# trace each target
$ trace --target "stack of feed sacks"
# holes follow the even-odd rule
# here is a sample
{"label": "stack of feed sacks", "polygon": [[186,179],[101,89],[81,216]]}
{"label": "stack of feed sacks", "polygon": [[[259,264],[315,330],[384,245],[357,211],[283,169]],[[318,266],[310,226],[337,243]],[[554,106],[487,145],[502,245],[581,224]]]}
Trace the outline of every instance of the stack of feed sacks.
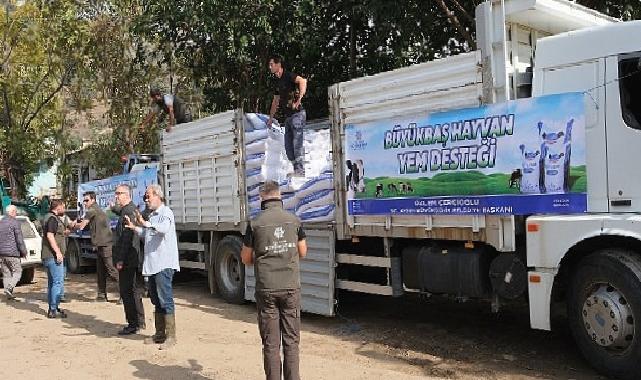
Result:
{"label": "stack of feed sacks", "polygon": [[284,146],[284,130],[275,122],[268,128],[266,124],[267,116],[251,113],[246,115],[247,121],[245,124],[245,169],[248,200],[249,209],[252,216],[256,215],[260,210],[259,188],[260,184],[267,180],[274,180],[282,183],[287,177],[287,173],[292,170],[291,164],[286,158]]}
{"label": "stack of feed sacks", "polygon": [[329,130],[306,130],[304,138],[305,154],[305,177],[292,177],[293,171],[293,165],[287,159],[284,146],[284,131],[276,122],[270,127],[266,127],[267,116],[259,114],[246,114],[247,121],[245,130],[246,180],[249,211],[250,217],[254,218],[260,211],[261,204],[259,194],[260,184],[267,180],[277,181],[280,185],[284,208],[298,216],[304,222],[329,222],[334,220],[334,212],[335,208],[333,184],[331,145]]}
{"label": "stack of feed sacks", "polygon": [[306,130],[304,138],[305,154],[305,179],[292,178],[292,186],[295,190],[296,204],[295,213],[302,221],[311,222],[326,222],[333,221],[335,207],[332,162],[330,132],[328,128],[319,130]]}

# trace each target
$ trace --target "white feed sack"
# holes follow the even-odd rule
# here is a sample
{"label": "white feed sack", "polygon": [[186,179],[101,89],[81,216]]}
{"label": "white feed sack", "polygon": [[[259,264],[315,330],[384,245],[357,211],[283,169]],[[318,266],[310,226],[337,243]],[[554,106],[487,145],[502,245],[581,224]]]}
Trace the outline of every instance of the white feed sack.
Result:
{"label": "white feed sack", "polygon": [[246,114],[247,120],[245,132],[246,180],[249,212],[252,219],[260,213],[259,185],[267,180],[274,180],[280,183],[284,208],[300,217],[302,221],[311,222],[327,222],[335,220],[335,208],[330,134],[329,130],[311,131],[305,131],[304,141],[305,155],[305,177],[292,177],[293,171],[293,166],[286,156],[284,145],[284,130],[275,122],[270,128],[265,124],[269,116],[258,114]]}

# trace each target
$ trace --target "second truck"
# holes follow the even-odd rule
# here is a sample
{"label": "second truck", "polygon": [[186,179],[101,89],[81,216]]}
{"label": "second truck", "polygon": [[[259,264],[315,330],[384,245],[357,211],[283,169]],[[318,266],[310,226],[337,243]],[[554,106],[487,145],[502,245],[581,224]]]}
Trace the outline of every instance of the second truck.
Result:
{"label": "second truck", "polygon": [[[476,8],[477,51],[337,84],[329,88],[330,121],[313,124],[310,128],[331,130],[333,217],[330,221],[305,223],[310,251],[301,264],[302,309],[315,314],[335,315],[336,289],[397,297],[407,293],[444,294],[460,299],[477,298],[490,300],[494,312],[511,300],[526,298],[529,303],[531,328],[551,330],[551,316],[556,307],[565,308],[576,344],[593,367],[607,375],[627,379],[641,379],[641,174],[636,161],[636,147],[641,145],[641,39],[641,22],[621,22],[569,1],[561,0],[486,1]],[[207,271],[211,291],[236,304],[253,298],[255,280],[252,267],[244,267],[239,259],[243,235],[251,214],[245,139],[250,126],[247,116],[238,109],[178,126],[162,138],[160,172],[168,203],[176,216],[182,267]]]}

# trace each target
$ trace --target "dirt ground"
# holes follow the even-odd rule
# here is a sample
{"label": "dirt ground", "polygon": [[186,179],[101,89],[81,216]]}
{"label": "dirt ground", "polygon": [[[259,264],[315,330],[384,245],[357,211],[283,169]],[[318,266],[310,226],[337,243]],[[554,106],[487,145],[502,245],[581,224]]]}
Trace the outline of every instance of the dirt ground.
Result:
{"label": "dirt ground", "polygon": [[[301,371],[303,379],[523,379],[606,379],[593,372],[577,351],[566,328],[554,333],[529,330],[527,308],[507,309],[498,315],[491,314],[487,304],[469,302],[461,304],[443,300],[421,300],[418,296],[397,299],[341,293],[338,309],[340,316],[333,318],[304,315],[301,348]],[[0,376],[4,379],[257,379],[263,378],[261,350],[254,304],[230,305],[208,294],[205,278],[183,274],[176,281],[178,345],[170,350],[159,350],[158,346],[144,346],[142,335],[120,337],[115,334],[124,321],[122,306],[115,303],[95,303],[91,301],[95,294],[95,274],[71,275],[66,284],[69,303],[63,305],[70,317],[64,320],[48,320],[45,316],[45,276],[39,271],[35,283],[15,288],[21,302],[0,302]],[[152,304],[145,298],[148,328],[142,334],[152,334]]]}

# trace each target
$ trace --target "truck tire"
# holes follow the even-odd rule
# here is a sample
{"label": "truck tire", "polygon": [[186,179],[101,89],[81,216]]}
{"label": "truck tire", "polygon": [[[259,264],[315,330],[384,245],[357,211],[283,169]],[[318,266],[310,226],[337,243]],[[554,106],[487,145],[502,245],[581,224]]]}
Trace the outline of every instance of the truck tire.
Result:
{"label": "truck tire", "polygon": [[215,275],[219,293],[226,302],[234,304],[240,304],[244,303],[244,293],[245,267],[242,263],[240,254],[242,246],[242,242],[240,238],[236,236],[229,235],[224,237],[219,243],[215,259]]}
{"label": "truck tire", "polygon": [[571,331],[580,350],[590,364],[605,375],[623,379],[641,379],[641,296],[641,257],[637,254],[626,250],[608,249],[589,255],[580,262],[570,284],[568,296],[568,315]]}
{"label": "truck tire", "polygon": [[21,277],[19,281],[19,285],[25,285],[33,283],[33,282],[35,275],[35,269],[34,267],[30,267],[28,268],[23,268]]}
{"label": "truck tire", "polygon": [[207,271],[208,287],[210,291],[210,294],[214,295],[218,295],[219,293],[218,287],[216,279],[216,255],[218,247],[217,241],[213,243],[212,242],[210,248],[209,257],[207,261]]}
{"label": "truck tire", "polygon": [[66,254],[67,264],[67,268],[69,272],[76,274],[84,273],[84,267],[82,267],[81,262],[80,253],[80,249],[79,245],[77,241],[73,239],[67,239],[67,249]]}

